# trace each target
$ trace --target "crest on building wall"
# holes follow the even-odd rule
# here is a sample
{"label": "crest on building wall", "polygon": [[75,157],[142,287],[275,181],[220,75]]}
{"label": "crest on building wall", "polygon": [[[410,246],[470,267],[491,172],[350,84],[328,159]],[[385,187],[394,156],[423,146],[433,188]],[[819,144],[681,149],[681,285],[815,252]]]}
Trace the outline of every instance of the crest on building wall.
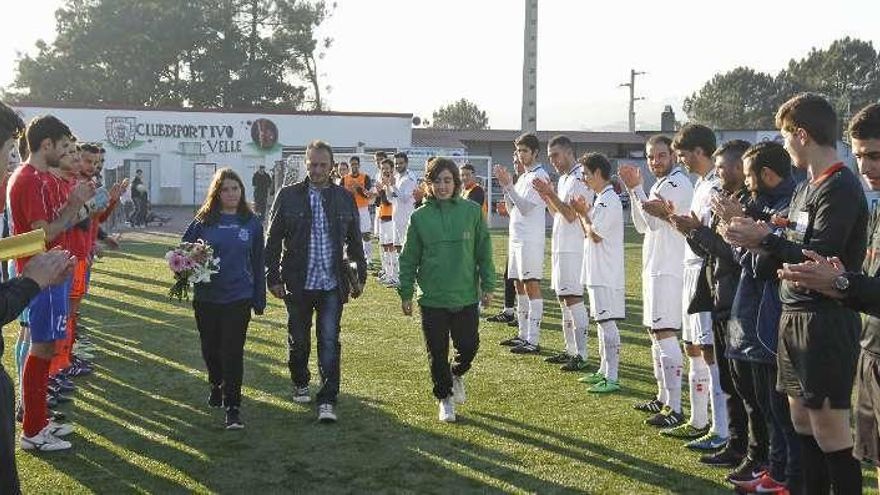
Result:
{"label": "crest on building wall", "polygon": [[127,148],[134,142],[136,135],[136,117],[107,116],[105,121],[106,137],[108,141],[115,146],[121,148]]}

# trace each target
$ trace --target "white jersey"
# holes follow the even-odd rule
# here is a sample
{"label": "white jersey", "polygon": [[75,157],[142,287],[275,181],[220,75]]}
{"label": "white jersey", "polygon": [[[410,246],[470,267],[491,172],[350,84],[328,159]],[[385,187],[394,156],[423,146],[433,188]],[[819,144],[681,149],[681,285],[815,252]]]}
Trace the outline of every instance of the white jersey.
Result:
{"label": "white jersey", "polygon": [[623,208],[619,196],[609,183],[595,199],[589,213],[592,224],[592,229],[595,234],[602,238],[600,242],[594,242],[591,238],[587,238],[584,243],[584,250],[585,256],[582,277],[584,285],[592,287],[600,286],[614,289],[623,290],[625,281],[624,248],[624,229]]}
{"label": "white jersey", "polygon": [[395,174],[395,180],[390,199],[393,206],[393,219],[396,224],[401,224],[404,230],[414,209],[415,200],[413,194],[418,185],[416,180],[412,177],[408,170],[401,174]]}
{"label": "white jersey", "polygon": [[680,278],[683,276],[685,239],[668,221],[651,216],[642,209],[642,201],[657,199],[661,197],[673,203],[676,212],[688,212],[693,194],[693,187],[689,177],[677,166],[672,169],[668,175],[657,180],[651,188],[650,193],[647,197],[642,186],[630,190],[632,219],[637,232],[644,234],[642,257],[643,281],[650,276],[669,275]]}
{"label": "white jersey", "polygon": [[[705,226],[710,226],[711,218],[711,201],[713,197],[721,192],[721,184],[714,167],[703,177],[698,179],[694,187],[694,191],[691,203],[690,210],[701,222]],[[684,264],[687,266],[702,266],[703,259],[692,250],[689,244],[685,244],[685,249]]]}
{"label": "white jersey", "polygon": [[[563,214],[556,212],[553,219],[551,253],[581,253],[584,248],[584,238],[583,231],[576,217],[572,223],[568,221]],[[588,203],[592,202],[595,195],[582,181],[582,164],[577,164],[567,173],[560,175],[557,188],[557,194],[562,203],[569,204],[570,200],[578,196],[583,197]]]}
{"label": "white jersey", "polygon": [[545,235],[545,218],[546,204],[532,184],[533,180],[537,178],[549,182],[549,176],[541,163],[531,169],[522,174],[512,188],[513,192],[524,201],[531,204],[530,209],[526,212],[521,211],[509,191],[505,191],[506,201],[509,213],[509,243],[517,244],[532,243],[540,243],[543,247]]}

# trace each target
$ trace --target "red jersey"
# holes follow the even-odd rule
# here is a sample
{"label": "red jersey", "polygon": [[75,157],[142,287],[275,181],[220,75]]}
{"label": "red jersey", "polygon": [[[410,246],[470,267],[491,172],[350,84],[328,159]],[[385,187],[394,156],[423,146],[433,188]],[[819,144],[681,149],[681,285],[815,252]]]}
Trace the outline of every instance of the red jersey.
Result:
{"label": "red jersey", "polygon": [[[65,247],[74,256],[78,259],[84,260],[89,258],[91,251],[91,238],[90,221],[88,217],[67,230],[67,240]],[[65,202],[70,193],[80,182],[78,179],[74,178],[69,180],[63,180],[67,187],[67,193],[65,197]]]}
{"label": "red jersey", "polygon": [[[12,234],[20,234],[34,230],[33,224],[40,221],[50,223],[57,219],[65,205],[68,195],[68,190],[63,181],[47,171],[42,173],[29,163],[25,163],[14,171],[9,181],[8,192],[10,215],[12,222]],[[47,249],[66,245],[66,233],[61,233],[53,240],[47,243]],[[30,258],[16,259],[16,267],[20,274]]]}

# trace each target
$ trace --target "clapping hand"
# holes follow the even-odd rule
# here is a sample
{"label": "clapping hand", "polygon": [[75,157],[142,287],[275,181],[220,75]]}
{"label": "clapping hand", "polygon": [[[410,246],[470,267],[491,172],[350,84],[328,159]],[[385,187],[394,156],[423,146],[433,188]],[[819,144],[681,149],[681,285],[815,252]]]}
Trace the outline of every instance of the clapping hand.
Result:
{"label": "clapping hand", "polygon": [[642,202],[642,207],[645,212],[653,216],[664,220],[668,220],[670,216],[676,212],[673,203],[658,195],[657,199]]}
{"label": "clapping hand", "polygon": [[803,255],[809,259],[799,264],[785,264],[777,272],[780,279],[793,282],[796,287],[816,291],[833,298],[843,298],[842,294],[833,287],[834,280],[846,272],[845,268],[840,260],[836,257],[826,258],[811,250],[803,250]]}
{"label": "clapping hand", "polygon": [[619,167],[618,174],[628,189],[632,189],[642,184],[643,182],[640,169],[634,165],[630,164],[624,164]]}
{"label": "clapping hand", "polygon": [[702,224],[692,210],[689,215],[670,215],[669,220],[678,231],[684,235],[687,235],[701,226]]}
{"label": "clapping hand", "polygon": [[543,198],[549,195],[555,193],[553,186],[549,181],[546,181],[540,178],[536,178],[531,182],[534,188]]}
{"label": "clapping hand", "polygon": [[772,232],[768,224],[762,221],[757,222],[751,218],[747,217],[733,217],[728,225],[724,237],[727,241],[734,245],[748,249],[755,249],[759,247],[763,239]]}
{"label": "clapping hand", "polygon": [[744,212],[741,204],[732,197],[719,194],[712,197],[711,202],[711,208],[714,214],[718,216],[723,224],[727,224],[735,217],[743,216]]}
{"label": "clapping hand", "polygon": [[570,205],[575,211],[578,215],[586,219],[592,206],[587,203],[586,199],[582,196],[576,196],[570,199]]}
{"label": "clapping hand", "polygon": [[505,167],[499,164],[495,164],[493,168],[493,173],[495,177],[503,188],[509,187],[513,182],[510,174]]}

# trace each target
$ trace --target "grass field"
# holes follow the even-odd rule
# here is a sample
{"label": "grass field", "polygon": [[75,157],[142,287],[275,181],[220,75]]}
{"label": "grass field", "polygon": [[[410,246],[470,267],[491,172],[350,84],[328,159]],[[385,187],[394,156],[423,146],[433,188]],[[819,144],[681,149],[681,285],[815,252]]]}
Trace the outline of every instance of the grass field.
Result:
{"label": "grass field", "polygon": [[[627,321],[622,323],[621,393],[600,397],[587,395],[585,385],[535,356],[517,356],[495,343],[512,333],[506,325],[484,323],[481,327],[481,350],[467,379],[469,402],[458,409],[458,424],[439,424],[418,319],[401,316],[397,294],[370,281],[364,296],[345,307],[342,326],[342,392],[338,408],[340,423],[331,426],[316,423],[313,405],[292,404],[286,360],[286,311],[276,300],[251,323],[246,352],[243,409],[246,430],[229,433],[222,428],[222,412],[206,408],[206,379],[190,305],[168,301],[166,293],[170,278],[161,256],[178,238],[160,234],[133,234],[126,238],[123,252],[109,253],[93,267],[92,289],[83,308],[83,321],[99,349],[96,374],[79,380],[74,405],[63,406],[75,426],[72,451],[38,454],[18,452],[19,469],[25,493],[268,493],[291,492],[316,493],[462,493],[466,492],[719,493],[731,491],[723,481],[725,470],[704,467],[678,442],[660,437],[630,405],[655,393],[647,337],[640,325],[639,236],[627,232]],[[547,352],[563,347],[558,308],[546,287],[543,343]],[[497,261],[503,262],[506,238],[497,232],[493,238]],[[597,367],[595,329],[590,329],[590,372]],[[4,331],[7,349],[12,349],[17,325],[11,323]],[[872,473],[866,470],[866,487],[877,486]],[[7,351],[2,363],[12,371],[11,351]]]}

